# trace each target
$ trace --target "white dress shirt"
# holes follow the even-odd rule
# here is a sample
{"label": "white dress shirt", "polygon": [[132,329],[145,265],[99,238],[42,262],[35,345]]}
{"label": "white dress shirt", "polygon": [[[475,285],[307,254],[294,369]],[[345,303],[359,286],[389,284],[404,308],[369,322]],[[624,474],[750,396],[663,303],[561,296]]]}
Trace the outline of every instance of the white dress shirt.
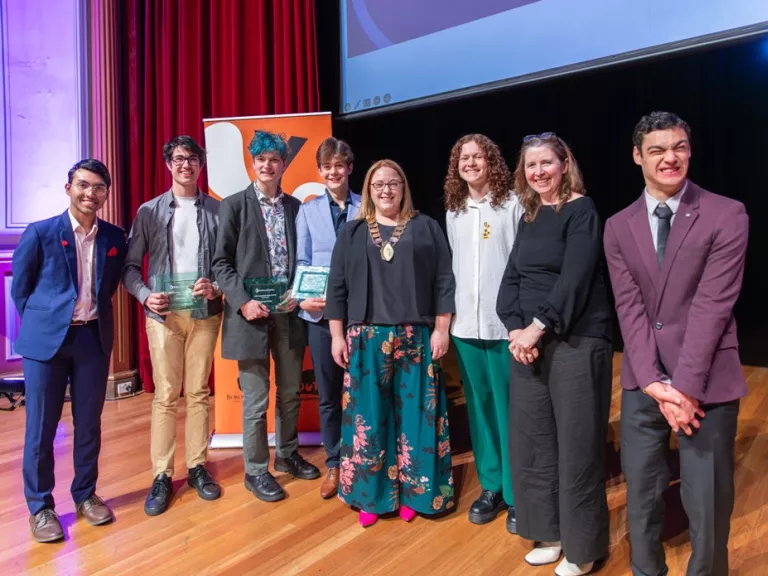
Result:
{"label": "white dress shirt", "polygon": [[94,259],[95,247],[95,240],[98,229],[97,220],[94,221],[94,225],[87,234],[69,210],[68,213],[73,229],[76,243],[78,286],[78,294],[72,320],[76,322],[95,320],[98,316],[97,301],[95,293],[95,263]]}
{"label": "white dress shirt", "polygon": [[[645,188],[644,195],[647,208],[650,227],[654,246],[654,250],[657,250],[657,240],[659,219],[654,213],[660,202],[651,195]],[[669,225],[673,223],[682,197],[686,190],[688,185],[687,179],[682,189],[672,197],[668,199],[665,203],[672,211],[673,214]]]}
{"label": "white dress shirt", "polygon": [[491,207],[489,194],[478,202],[468,198],[465,210],[458,212],[448,211],[446,218],[448,237],[452,252],[452,267],[456,281],[456,313],[452,321],[451,334],[460,338],[488,340],[507,340],[509,334],[496,313],[496,301],[501,280],[517,233],[519,222],[524,210],[515,194],[498,208]]}

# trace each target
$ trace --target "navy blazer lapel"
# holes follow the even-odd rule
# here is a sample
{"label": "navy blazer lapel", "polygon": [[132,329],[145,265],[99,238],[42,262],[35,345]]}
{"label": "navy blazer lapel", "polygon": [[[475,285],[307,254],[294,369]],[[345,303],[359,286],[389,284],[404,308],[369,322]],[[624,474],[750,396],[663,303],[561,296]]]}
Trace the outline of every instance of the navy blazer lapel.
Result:
{"label": "navy blazer lapel", "polygon": [[95,290],[97,295],[99,294],[103,278],[108,250],[110,249],[109,243],[109,239],[104,229],[103,223],[99,220],[97,220],[99,227],[97,231],[95,248],[96,272],[96,277]]}
{"label": "navy blazer lapel", "polygon": [[645,199],[642,195],[638,201],[637,200],[635,213],[629,219],[629,228],[646,269],[655,286],[657,284],[660,274],[658,262],[651,232]]}
{"label": "navy blazer lapel", "polygon": [[657,311],[676,256],[682,244],[699,215],[699,189],[690,181],[687,189],[683,194],[672,224],[664,256],[659,285],[659,297],[657,301]]}
{"label": "navy blazer lapel", "polygon": [[78,290],[77,250],[75,236],[67,209],[60,218],[59,227],[61,245],[70,271],[72,281],[76,291]]}

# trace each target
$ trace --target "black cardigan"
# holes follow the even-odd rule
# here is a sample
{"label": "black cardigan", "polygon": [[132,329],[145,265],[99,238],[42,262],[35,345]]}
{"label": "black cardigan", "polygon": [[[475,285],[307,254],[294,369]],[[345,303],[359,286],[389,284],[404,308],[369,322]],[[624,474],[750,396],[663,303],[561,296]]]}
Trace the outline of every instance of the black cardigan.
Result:
{"label": "black cardigan", "polygon": [[[415,287],[403,286],[402,298],[415,298],[417,311],[421,317],[434,319],[437,314],[455,313],[455,282],[452,270],[450,252],[444,233],[435,220],[425,215],[418,214],[407,224],[413,239],[413,247]],[[348,223],[339,234],[332,255],[324,318],[329,319],[346,319],[349,324],[364,323],[366,319],[369,287],[369,267],[366,248],[369,235],[366,220],[356,220]]]}

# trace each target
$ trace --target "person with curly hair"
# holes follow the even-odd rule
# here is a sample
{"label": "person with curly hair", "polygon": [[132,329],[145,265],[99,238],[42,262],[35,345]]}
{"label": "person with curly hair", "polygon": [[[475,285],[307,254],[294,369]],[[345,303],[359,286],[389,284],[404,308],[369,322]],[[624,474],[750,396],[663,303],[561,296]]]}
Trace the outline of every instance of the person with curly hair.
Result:
{"label": "person with curly hair", "polygon": [[397,511],[403,520],[410,523],[418,513],[432,515],[454,507],[446,391],[441,382],[439,360],[449,348],[449,327],[454,308],[455,281],[451,270],[449,246],[437,221],[414,210],[404,170],[392,160],[379,160],[368,170],[362,190],[361,207],[356,220],[345,225],[333,247],[325,312],[332,336],[332,354],[337,364],[346,369],[343,382],[339,498],[359,510],[359,522],[364,528],[376,522],[379,514]]}
{"label": "person with curly hair", "polygon": [[469,521],[478,525],[490,522],[504,509],[508,509],[507,528],[509,532],[516,533],[514,498],[507,437],[508,428],[510,362],[506,330],[496,313],[496,299],[502,274],[513,246],[519,222],[524,211],[516,195],[511,189],[512,177],[498,146],[485,135],[469,134],[459,139],[452,148],[445,183],[446,222],[449,242],[453,252],[452,267],[457,282],[456,295],[456,312],[451,329],[466,399],[475,464],[482,491],[469,510]]}
{"label": "person with curly hair", "polygon": [[612,315],[600,264],[602,252],[601,224],[594,202],[586,196],[582,177],[575,159],[566,143],[552,132],[524,137],[515,173],[515,182],[525,213],[499,289],[497,311],[508,332],[513,361],[511,368],[509,442],[519,535],[537,543],[524,559],[533,566],[555,563],[564,552],[565,557],[555,570],[556,575],[578,576],[586,573],[608,552],[608,513],[605,482],[605,450],[612,385]]}

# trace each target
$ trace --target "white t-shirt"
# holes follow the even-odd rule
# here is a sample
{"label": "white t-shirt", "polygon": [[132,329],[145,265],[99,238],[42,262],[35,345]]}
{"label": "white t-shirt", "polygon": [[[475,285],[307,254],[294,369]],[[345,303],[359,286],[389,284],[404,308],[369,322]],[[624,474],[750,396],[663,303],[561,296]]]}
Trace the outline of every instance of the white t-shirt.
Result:
{"label": "white t-shirt", "polygon": [[458,213],[449,211],[446,217],[448,237],[453,253],[452,266],[456,282],[456,313],[452,320],[451,334],[460,338],[488,340],[506,340],[509,334],[496,313],[496,302],[500,284],[516,235],[519,222],[525,211],[514,193],[503,205],[495,209],[490,204],[490,194],[478,202],[467,197],[467,209]]}
{"label": "white t-shirt", "polygon": [[197,197],[174,197],[175,208],[172,220],[172,238],[171,255],[172,273],[179,273],[198,272],[198,260],[200,236],[197,222],[198,210],[195,204]]}

